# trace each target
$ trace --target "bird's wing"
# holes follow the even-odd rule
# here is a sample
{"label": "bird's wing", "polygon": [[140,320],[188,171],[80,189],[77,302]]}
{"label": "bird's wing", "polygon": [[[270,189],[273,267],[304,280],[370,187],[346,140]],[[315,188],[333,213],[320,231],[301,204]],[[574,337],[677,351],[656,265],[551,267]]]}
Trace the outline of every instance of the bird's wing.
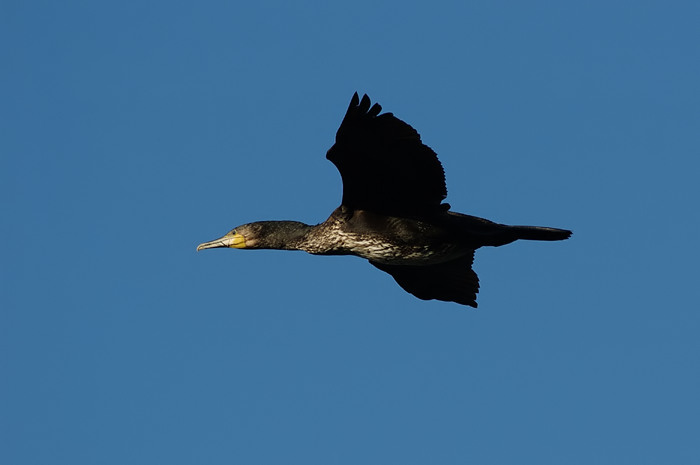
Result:
{"label": "bird's wing", "polygon": [[435,265],[421,266],[409,266],[387,265],[371,261],[370,263],[381,270],[391,275],[404,290],[421,299],[426,300],[434,299],[451,302],[477,307],[476,298],[479,288],[478,276],[471,268],[474,256],[473,252],[468,255],[455,260]]}
{"label": "bird's wing", "polygon": [[435,211],[446,211],[450,206],[440,204],[447,194],[444,172],[435,152],[421,142],[420,136],[416,130],[390,113],[380,114],[381,106],[377,104],[372,105],[368,96],[364,95],[360,101],[357,92],[352,98],[346,114],[337,132],[336,141],[327,154],[327,158],[337,166],[343,180],[343,195],[342,204],[352,209],[361,209],[394,216],[412,216],[428,214]]}

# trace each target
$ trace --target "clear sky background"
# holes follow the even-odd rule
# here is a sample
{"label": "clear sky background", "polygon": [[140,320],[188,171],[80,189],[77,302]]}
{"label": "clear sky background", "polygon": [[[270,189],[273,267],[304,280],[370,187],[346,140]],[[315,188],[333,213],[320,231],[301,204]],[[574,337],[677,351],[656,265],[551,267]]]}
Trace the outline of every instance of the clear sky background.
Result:
{"label": "clear sky background", "polygon": [[[416,2],[375,0],[347,2],[74,2],[3,1],[0,7],[1,115],[0,462],[4,464],[508,464],[700,464],[700,293],[698,284],[700,171],[700,8],[696,2],[670,1],[502,1]],[[525,242],[477,251],[475,267],[482,281],[478,310],[448,303],[419,300],[402,291],[391,278],[356,257],[314,257],[300,252],[216,250],[196,253],[195,246],[247,221],[279,218],[321,223],[340,202],[341,182],[335,167],[324,158],[354,91],[367,94],[413,126],[439,155],[446,171],[450,202],[455,210],[506,223],[572,228],[572,239],[556,243]]]}

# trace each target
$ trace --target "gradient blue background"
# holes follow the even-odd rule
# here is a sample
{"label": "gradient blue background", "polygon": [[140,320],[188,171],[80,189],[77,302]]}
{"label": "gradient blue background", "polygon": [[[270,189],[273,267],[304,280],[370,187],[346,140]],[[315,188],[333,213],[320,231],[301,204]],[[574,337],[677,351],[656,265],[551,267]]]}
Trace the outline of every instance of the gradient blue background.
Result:
{"label": "gradient blue background", "polygon": [[[0,10],[2,81],[1,161],[0,460],[3,464],[505,464],[700,464],[699,164],[700,144],[700,8],[696,2],[485,2],[73,2],[3,1]],[[325,157],[351,96],[357,89],[416,127],[444,164],[453,209],[503,222],[568,227],[576,232],[571,240],[558,243],[523,242],[478,252],[475,267],[482,281],[478,310],[441,302],[419,300],[402,291],[391,278],[355,257],[315,257],[297,252],[217,250],[195,253],[195,246],[245,222],[270,218],[322,222],[341,200],[340,176]]]}

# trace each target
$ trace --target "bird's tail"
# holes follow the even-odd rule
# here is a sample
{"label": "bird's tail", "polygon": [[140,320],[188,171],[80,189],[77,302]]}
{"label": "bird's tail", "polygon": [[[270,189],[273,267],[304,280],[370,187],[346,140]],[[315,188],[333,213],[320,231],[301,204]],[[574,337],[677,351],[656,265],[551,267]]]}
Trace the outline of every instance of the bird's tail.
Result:
{"label": "bird's tail", "polygon": [[573,232],[567,230],[548,227],[532,226],[511,226],[497,223],[481,218],[449,211],[448,215],[455,228],[461,229],[464,233],[477,247],[486,246],[501,246],[515,241],[521,239],[529,240],[552,241],[563,240],[569,238]]}
{"label": "bird's tail", "polygon": [[509,231],[515,238],[515,240],[519,239],[547,241],[554,241],[567,239],[572,235],[572,231],[548,227],[530,226],[510,226]]}

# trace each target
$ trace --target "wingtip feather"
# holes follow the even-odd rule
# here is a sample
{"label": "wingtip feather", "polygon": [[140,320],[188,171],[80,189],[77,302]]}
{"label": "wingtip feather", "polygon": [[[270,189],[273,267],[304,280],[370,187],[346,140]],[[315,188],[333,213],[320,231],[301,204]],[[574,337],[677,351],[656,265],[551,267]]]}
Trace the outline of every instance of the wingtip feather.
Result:
{"label": "wingtip feather", "polygon": [[370,98],[369,98],[367,94],[364,94],[359,104],[359,111],[362,113],[367,113],[370,108],[371,104]]}

